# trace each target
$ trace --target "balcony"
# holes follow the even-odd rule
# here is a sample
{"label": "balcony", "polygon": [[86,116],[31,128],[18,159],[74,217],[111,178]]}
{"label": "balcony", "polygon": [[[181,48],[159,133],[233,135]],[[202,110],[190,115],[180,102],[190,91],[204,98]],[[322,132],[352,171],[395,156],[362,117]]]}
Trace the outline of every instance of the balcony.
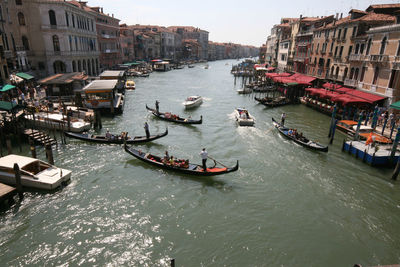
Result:
{"label": "balcony", "polygon": [[343,61],[341,56],[334,56],[333,58],[333,62],[336,63],[342,63],[342,61]]}
{"label": "balcony", "polygon": [[357,80],[349,79],[345,79],[344,84],[346,86],[356,87],[358,85],[358,81]]}
{"label": "balcony", "polygon": [[13,57],[13,52],[10,50],[5,50],[4,53],[4,58],[8,59]]}
{"label": "balcony", "polygon": [[325,55],[326,53],[326,51],[321,51],[321,53],[320,51],[321,55]]}
{"label": "balcony", "polygon": [[304,56],[294,56],[294,59],[293,60],[297,62],[303,62],[304,64],[306,57]]}
{"label": "balcony", "polygon": [[389,58],[388,55],[370,55],[369,57],[369,61],[373,63],[380,63],[387,62]]}
{"label": "balcony", "polygon": [[365,55],[359,54],[351,54],[349,57],[349,61],[364,61],[365,59]]}
{"label": "balcony", "polygon": [[394,58],[394,62],[400,62],[400,56],[395,56]]}
{"label": "balcony", "polygon": [[400,62],[395,62],[394,64],[393,62],[392,69],[396,70],[400,70]]}

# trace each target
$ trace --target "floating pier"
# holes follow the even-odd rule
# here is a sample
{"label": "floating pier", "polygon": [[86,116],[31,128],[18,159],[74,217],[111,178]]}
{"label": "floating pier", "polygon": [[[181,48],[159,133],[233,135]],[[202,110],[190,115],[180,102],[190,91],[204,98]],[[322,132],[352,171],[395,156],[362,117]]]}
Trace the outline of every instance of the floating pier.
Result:
{"label": "floating pier", "polygon": [[0,184],[0,203],[2,203],[7,200],[8,200],[8,202],[12,201],[13,197],[13,196],[17,194],[17,189],[14,187],[1,183]]}
{"label": "floating pier", "polygon": [[397,149],[395,155],[392,159],[391,157],[392,145],[384,145],[380,144],[378,145],[379,149],[376,149],[370,145],[366,145],[365,142],[357,141],[344,141],[343,144],[342,150],[351,154],[365,162],[374,166],[395,166],[399,159],[400,153]]}

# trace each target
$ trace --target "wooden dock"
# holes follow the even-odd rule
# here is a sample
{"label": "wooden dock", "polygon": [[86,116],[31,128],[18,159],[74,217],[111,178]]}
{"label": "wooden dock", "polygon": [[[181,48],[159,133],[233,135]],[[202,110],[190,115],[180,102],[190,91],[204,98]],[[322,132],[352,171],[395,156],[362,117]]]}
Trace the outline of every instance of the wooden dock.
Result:
{"label": "wooden dock", "polygon": [[0,183],[0,203],[2,203],[6,200],[9,200],[13,198],[13,196],[17,194],[17,189],[14,187],[10,186]]}
{"label": "wooden dock", "polygon": [[57,141],[52,138],[47,134],[38,130],[26,129],[23,133],[29,137],[27,138],[31,138],[34,142],[44,146],[49,145],[56,145],[57,143]]}

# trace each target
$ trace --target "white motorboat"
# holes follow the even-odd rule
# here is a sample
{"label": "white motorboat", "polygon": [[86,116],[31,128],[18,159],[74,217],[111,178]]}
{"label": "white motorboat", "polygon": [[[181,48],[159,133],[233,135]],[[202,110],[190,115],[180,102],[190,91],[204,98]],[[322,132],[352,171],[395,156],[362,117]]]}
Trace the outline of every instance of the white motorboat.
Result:
{"label": "white motorboat", "polygon": [[243,87],[245,88],[238,89],[237,92],[239,94],[247,94],[252,93],[252,89],[251,88]]}
{"label": "white motorboat", "polygon": [[85,121],[85,120],[73,117],[70,118],[70,122],[68,125],[68,119],[66,115],[55,113],[38,112],[34,114],[25,115],[25,119],[36,126],[51,129],[62,130],[76,132],[81,132],[89,130],[91,126],[90,122]]}
{"label": "white motorboat", "polygon": [[183,101],[183,105],[186,107],[184,108],[190,108],[198,106],[202,104],[203,100],[201,96],[189,96],[185,101],[184,103]]}
{"label": "white motorboat", "polygon": [[70,180],[72,171],[56,167],[45,162],[34,158],[11,154],[0,158],[0,182],[11,185],[15,185],[16,183],[15,179],[14,164],[17,163],[19,167],[21,175],[21,182],[22,186],[27,187],[48,190],[53,190],[59,187],[62,183],[66,183]]}
{"label": "white motorboat", "polygon": [[253,126],[255,122],[255,120],[253,116],[251,115],[250,114],[247,109],[243,108],[236,108],[235,111],[235,116],[237,123],[238,121],[239,126]]}

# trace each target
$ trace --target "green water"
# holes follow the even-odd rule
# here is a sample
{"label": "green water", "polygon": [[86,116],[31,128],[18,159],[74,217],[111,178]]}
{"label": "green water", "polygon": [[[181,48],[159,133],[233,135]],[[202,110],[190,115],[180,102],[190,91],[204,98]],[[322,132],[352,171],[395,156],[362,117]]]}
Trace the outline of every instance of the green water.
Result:
{"label": "green water", "polygon": [[[117,145],[112,146],[92,144],[70,139],[55,152],[56,165],[73,170],[72,183],[54,194],[26,193],[22,203],[0,214],[0,266],[78,266],[168,266],[171,258],[176,258],[176,266],[353,266],[356,262],[365,265],[392,264],[400,262],[400,183],[390,181],[391,169],[374,169],[340,150],[344,136],[338,133],[328,153],[312,152],[285,139],[272,127],[271,117],[279,118],[283,111],[287,114],[286,125],[300,130],[308,137],[326,144],[330,118],[302,105],[297,105],[268,109],[253,100],[254,95],[237,95],[234,81],[229,69],[237,61],[209,62],[210,69],[205,69],[199,64],[194,68],[151,74],[150,78],[136,78],[136,91],[127,91],[125,113],[112,119],[103,118],[103,134],[108,127],[111,132],[127,131],[132,135],[144,135],[143,123],[148,121],[152,133],[163,132],[168,125],[169,135],[150,144],[136,146],[144,151],[162,155],[166,149],[172,155],[200,163],[199,151],[206,146],[210,156],[232,167],[238,159],[241,167],[237,172],[205,179],[157,169],[133,158]],[[196,119],[203,115],[203,125],[185,126],[168,123],[152,117],[145,109],[145,104],[153,106],[156,99],[160,100],[160,110],[173,112]],[[233,117],[234,107],[246,107],[256,119],[256,127],[237,127]],[[205,99],[201,106],[191,111],[185,111],[182,103],[187,96],[201,94]],[[40,159],[45,158],[42,148],[38,150]]]}

